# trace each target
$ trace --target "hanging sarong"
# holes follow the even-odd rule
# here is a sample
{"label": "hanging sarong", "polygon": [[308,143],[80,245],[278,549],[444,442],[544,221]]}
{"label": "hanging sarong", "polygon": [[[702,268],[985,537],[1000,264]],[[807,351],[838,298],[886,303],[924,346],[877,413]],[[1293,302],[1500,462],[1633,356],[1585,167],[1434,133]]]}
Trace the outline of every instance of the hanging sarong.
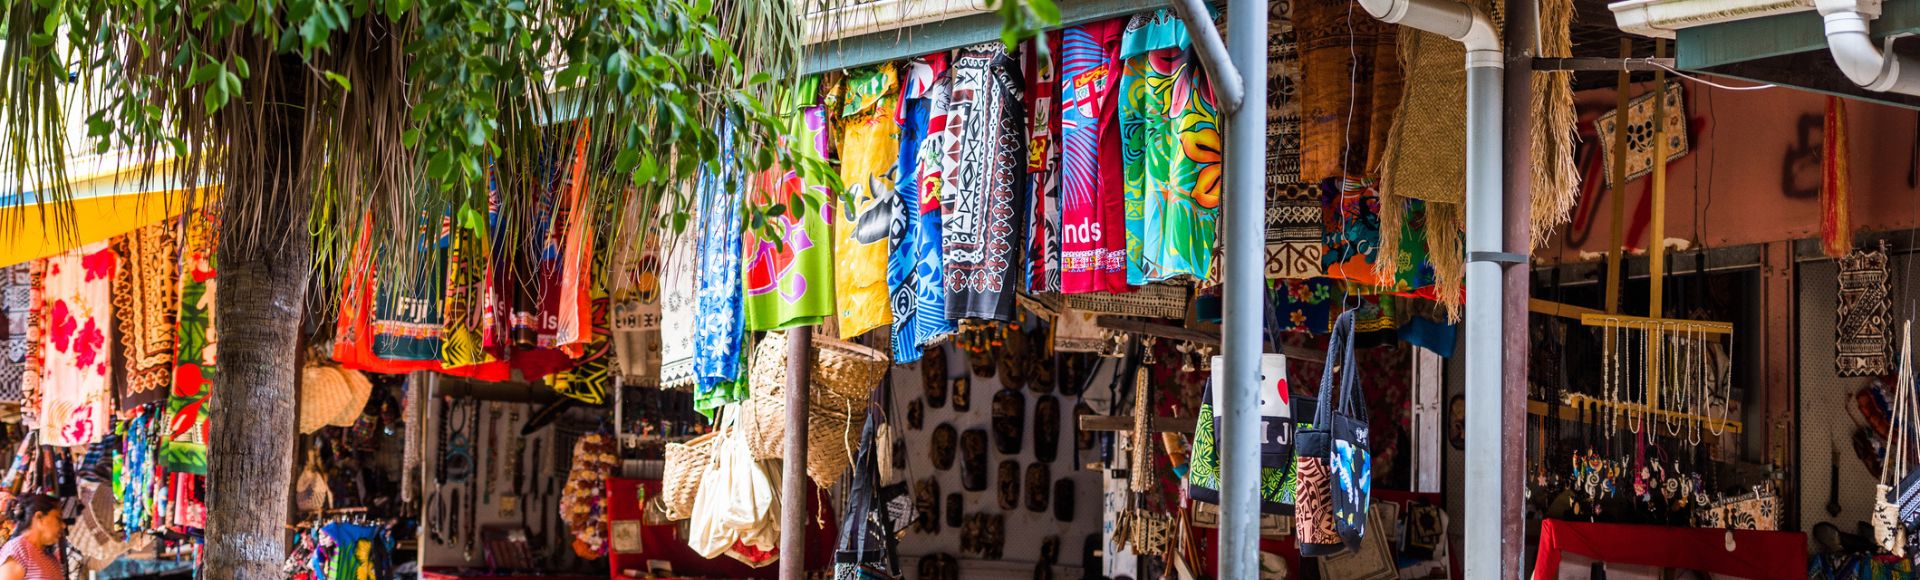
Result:
{"label": "hanging sarong", "polygon": [[24,263],[0,268],[0,316],[5,316],[0,322],[0,402],[17,403],[24,399],[23,383],[26,372],[29,346],[35,344],[28,340],[30,322],[33,318],[32,304],[34,281],[32,263]]}
{"label": "hanging sarong", "polygon": [[165,400],[172,377],[172,363],[175,337],[174,318],[177,313],[177,247],[175,240],[176,220],[166,221],[138,229],[117,239],[117,253],[125,258],[122,267],[118,268],[113,290],[113,304],[122,352],[124,385],[119,398],[119,408],[128,409]]}
{"label": "hanging sarong", "polygon": [[205,474],[207,457],[206,437],[207,419],[202,410],[213,385],[217,364],[217,334],[214,315],[216,288],[215,274],[217,265],[214,223],[202,214],[187,216],[181,246],[183,269],[181,274],[177,338],[172,390],[166,404],[166,431],[159,462],[170,472]]}
{"label": "hanging sarong", "polygon": [[41,440],[44,445],[67,447],[90,445],[110,431],[112,410],[110,373],[112,356],[111,333],[111,290],[118,259],[107,242],[96,242],[47,259],[44,296],[47,333],[41,347],[44,358],[42,391],[39,412],[42,425]]}
{"label": "hanging sarong", "polygon": [[[888,264],[888,283],[892,312],[891,353],[896,365],[919,361],[921,354],[916,326],[919,315],[917,295],[919,281],[915,276],[917,244],[930,242],[921,238],[929,234],[920,221],[921,208],[919,151],[927,140],[930,103],[925,94],[936,74],[934,62],[924,59],[916,59],[905,67],[902,77],[901,135],[896,175],[896,218],[892,221],[903,226],[895,236]],[[939,231],[935,229],[930,232],[933,244],[939,244]],[[944,58],[937,63],[944,68]],[[944,318],[944,310],[936,315]]]}
{"label": "hanging sarong", "polygon": [[1303,279],[1321,275],[1321,215],[1316,184],[1301,178],[1301,67],[1296,33],[1290,15],[1294,2],[1272,4],[1269,15],[1267,124],[1266,135],[1267,145],[1266,278]]}
{"label": "hanging sarong", "polygon": [[[1029,117],[1027,169],[1029,180],[1028,236],[1026,286],[1028,292],[1058,292],[1060,287],[1061,234],[1060,161],[1059,137],[1061,132],[1061,118],[1057,115],[1058,103],[1056,77],[1057,57],[1061,52],[1060,33],[1043,31],[1038,38],[1029,41],[1021,52],[1026,85],[1024,106]],[[1050,50],[1043,52],[1035,47],[1035,42],[1046,42]]]}
{"label": "hanging sarong", "polygon": [[[790,211],[770,218],[781,235],[779,240],[761,240],[755,230],[746,232],[743,268],[745,328],[754,332],[818,324],[834,312],[832,232],[827,220],[833,210],[826,187],[808,187],[796,170],[778,167],[765,173],[750,193],[752,207],[764,208],[779,204],[792,209],[799,198],[812,195],[804,215],[796,220]],[[788,125],[796,140],[795,154],[811,152],[822,161],[827,154],[826,109],[818,104],[819,76],[805,78],[787,103]],[[829,205],[815,207],[815,202]]]}
{"label": "hanging sarong", "polygon": [[[725,403],[739,400],[745,389],[719,389],[724,384],[734,383],[739,377],[743,328],[740,312],[742,298],[740,256],[742,240],[741,207],[742,198],[735,174],[702,172],[698,197],[701,210],[698,224],[701,230],[696,314],[694,366],[697,383],[695,407],[707,413]],[[731,163],[733,154],[730,148],[723,146],[723,167]]]}
{"label": "hanging sarong", "polygon": [[1206,279],[1212,274],[1214,241],[1219,209],[1220,139],[1212,91],[1188,49],[1189,40],[1183,24],[1167,9],[1152,14],[1135,16],[1123,35],[1121,56],[1126,62],[1121,83],[1122,97],[1120,108],[1126,176],[1128,282],[1137,286],[1182,276]]}
{"label": "hanging sarong", "polygon": [[903,198],[912,214],[908,239],[912,243],[911,254],[912,268],[908,285],[913,290],[912,326],[900,328],[910,337],[896,348],[920,349],[944,339],[957,331],[954,321],[948,316],[941,197],[946,185],[944,174],[949,141],[954,136],[948,130],[952,80],[945,54],[924,57],[925,68],[909,67],[908,98],[924,101],[926,110],[926,137],[917,150],[915,164],[916,198]]}
{"label": "hanging sarong", "polygon": [[888,305],[887,276],[889,242],[898,203],[894,169],[898,157],[900,128],[894,118],[899,100],[897,71],[891,62],[850,74],[845,81],[845,98],[839,115],[841,176],[844,189],[834,208],[834,279],[840,338],[852,338],[891,322],[892,316]]}
{"label": "hanging sarong", "polygon": [[1025,240],[1025,121],[1021,103],[1022,87],[1012,59],[1000,43],[988,43],[962,49],[951,70],[953,81],[946,130],[949,137],[942,171],[946,185],[940,193],[948,318],[1012,320],[1016,291],[1014,274]]}
{"label": "hanging sarong", "polygon": [[1130,291],[1126,281],[1124,176],[1120,148],[1120,130],[1116,117],[1120,71],[1119,50],[1126,19],[1114,19],[1066,29],[1062,44],[1061,132],[1063,145],[1062,186],[1061,290],[1066,293]]}

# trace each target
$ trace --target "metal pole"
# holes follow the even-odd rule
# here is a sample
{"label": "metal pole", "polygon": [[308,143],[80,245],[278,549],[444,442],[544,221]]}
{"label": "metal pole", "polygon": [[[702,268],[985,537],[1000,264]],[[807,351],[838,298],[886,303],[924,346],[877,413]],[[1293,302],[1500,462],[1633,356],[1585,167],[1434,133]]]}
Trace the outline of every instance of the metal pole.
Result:
{"label": "metal pole", "polygon": [[1258,578],[1258,541],[1261,423],[1258,387],[1264,302],[1264,238],[1268,20],[1268,2],[1253,0],[1228,0],[1228,49],[1232,68],[1237,68],[1246,88],[1241,106],[1227,114],[1223,207],[1223,350],[1225,374],[1220,420],[1221,479],[1218,578]]}
{"label": "metal pole", "polygon": [[1467,52],[1466,130],[1466,242],[1469,261],[1466,267],[1466,367],[1467,437],[1465,485],[1466,531],[1464,572],[1467,578],[1495,578],[1502,577],[1503,541],[1520,542],[1519,538],[1504,538],[1502,479],[1508,457],[1503,445],[1503,400],[1511,394],[1503,386],[1503,370],[1506,360],[1503,341],[1505,296],[1502,263],[1513,258],[1503,251],[1502,148],[1501,130],[1504,75],[1500,50]]}
{"label": "metal pole", "polygon": [[806,576],[805,565],[808,501],[806,478],[810,373],[812,328],[804,326],[787,331],[788,343],[787,379],[785,385],[786,423],[782,472],[779,577],[784,580],[803,580]]}
{"label": "metal pole", "polygon": [[[1500,578],[1518,578],[1524,573],[1525,536],[1524,527],[1525,466],[1528,363],[1531,344],[1528,330],[1531,270],[1525,263],[1507,265],[1504,276],[1502,352],[1512,354],[1502,362],[1503,373],[1500,388],[1500,444],[1505,453],[1499,481],[1502,500],[1499,507],[1501,521]],[[1505,164],[1503,196],[1505,251],[1524,256],[1530,253],[1532,242],[1531,200],[1534,168],[1532,163],[1533,95],[1533,70],[1539,44],[1539,12],[1537,0],[1508,0],[1503,37],[1507,45],[1504,110],[1503,158],[1515,161]]]}
{"label": "metal pole", "polygon": [[1245,81],[1239,69],[1232,65],[1231,58],[1221,38],[1217,27],[1213,26],[1203,0],[1171,0],[1172,8],[1187,26],[1196,54],[1210,76],[1212,88],[1221,112],[1230,115],[1241,107],[1246,96]]}

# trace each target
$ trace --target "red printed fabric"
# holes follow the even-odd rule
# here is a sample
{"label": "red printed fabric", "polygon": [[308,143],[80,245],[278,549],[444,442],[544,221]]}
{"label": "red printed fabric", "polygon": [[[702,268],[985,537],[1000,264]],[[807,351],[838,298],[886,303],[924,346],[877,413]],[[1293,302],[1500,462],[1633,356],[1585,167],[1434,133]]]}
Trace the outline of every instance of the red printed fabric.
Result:
{"label": "red printed fabric", "polygon": [[1116,119],[1119,49],[1125,18],[1073,27],[1064,31],[1061,52],[1060,100],[1061,170],[1061,292],[1130,291],[1126,281],[1123,176]]}
{"label": "red printed fabric", "polygon": [[1798,579],[1806,577],[1806,534],[1798,532],[1731,530],[1733,542],[1730,550],[1727,540],[1729,530],[1640,525],[1573,522],[1549,519],[1542,522],[1538,554],[1532,579],[1543,580],[1558,578],[1563,551],[1610,563],[1690,570],[1751,579]]}

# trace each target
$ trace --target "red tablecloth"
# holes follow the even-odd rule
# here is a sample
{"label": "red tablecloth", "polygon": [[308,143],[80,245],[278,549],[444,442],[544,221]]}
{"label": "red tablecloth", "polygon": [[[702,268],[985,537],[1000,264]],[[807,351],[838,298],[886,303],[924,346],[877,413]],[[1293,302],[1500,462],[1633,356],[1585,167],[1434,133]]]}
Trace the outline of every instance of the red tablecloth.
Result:
{"label": "red tablecloth", "polygon": [[604,577],[589,576],[523,575],[487,575],[479,573],[468,575],[443,569],[428,569],[422,571],[421,576],[423,580],[570,580],[600,580]]}
{"label": "red tablecloth", "polygon": [[[644,571],[648,560],[664,560],[672,563],[675,575],[695,577],[754,578],[778,578],[778,562],[756,570],[726,556],[713,559],[701,558],[677,533],[677,525],[642,527],[642,552],[635,554],[609,554],[609,565],[612,578],[624,578],[621,570],[630,569]],[[660,480],[646,480],[610,478],[608,484],[609,521],[637,520],[641,518],[641,503],[638,492],[643,489],[651,496],[660,493]],[[825,527],[809,526],[807,541],[806,568],[810,570],[826,567],[831,561],[837,537],[836,516],[827,515],[819,519]],[[811,513],[819,510],[818,494],[809,482],[808,506]]]}
{"label": "red tablecloth", "polygon": [[1538,580],[1555,578],[1560,567],[1561,552],[1569,552],[1604,562],[1702,571],[1754,579],[1798,579],[1806,577],[1806,537],[1804,533],[1742,530],[1732,530],[1735,546],[1731,551],[1726,549],[1727,530],[1715,528],[1683,528],[1643,525],[1584,523],[1549,519],[1543,522],[1533,579]]}

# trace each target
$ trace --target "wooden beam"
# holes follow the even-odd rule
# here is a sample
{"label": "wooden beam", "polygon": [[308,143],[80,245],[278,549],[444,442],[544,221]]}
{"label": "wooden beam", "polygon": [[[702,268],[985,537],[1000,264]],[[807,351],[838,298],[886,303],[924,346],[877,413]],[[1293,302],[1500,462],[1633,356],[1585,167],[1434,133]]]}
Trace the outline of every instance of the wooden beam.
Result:
{"label": "wooden beam", "polygon": [[1582,316],[1590,314],[1604,314],[1600,310],[1565,304],[1537,298],[1530,298],[1528,303],[1530,312],[1551,316],[1579,320]]}
{"label": "wooden beam", "polygon": [[[1097,319],[1097,324],[1104,329],[1150,336],[1158,338],[1218,347],[1221,343],[1218,335],[1182,327],[1116,316],[1102,316]],[[1313,349],[1282,345],[1282,353],[1289,358],[1325,364],[1325,353]]]}
{"label": "wooden beam", "polygon": [[1671,331],[1694,332],[1712,334],[1733,334],[1733,324],[1724,322],[1663,319],[1597,313],[1582,315],[1581,320],[1584,325],[1599,327],[1633,329],[1657,329]]}
{"label": "wooden beam", "polygon": [[[1080,417],[1079,429],[1083,431],[1112,432],[1125,432],[1134,430],[1134,418],[1130,416],[1113,416],[1087,415]],[[1196,431],[1197,417],[1174,417],[1156,416],[1151,418],[1147,430],[1157,433],[1163,432],[1192,433]]]}

